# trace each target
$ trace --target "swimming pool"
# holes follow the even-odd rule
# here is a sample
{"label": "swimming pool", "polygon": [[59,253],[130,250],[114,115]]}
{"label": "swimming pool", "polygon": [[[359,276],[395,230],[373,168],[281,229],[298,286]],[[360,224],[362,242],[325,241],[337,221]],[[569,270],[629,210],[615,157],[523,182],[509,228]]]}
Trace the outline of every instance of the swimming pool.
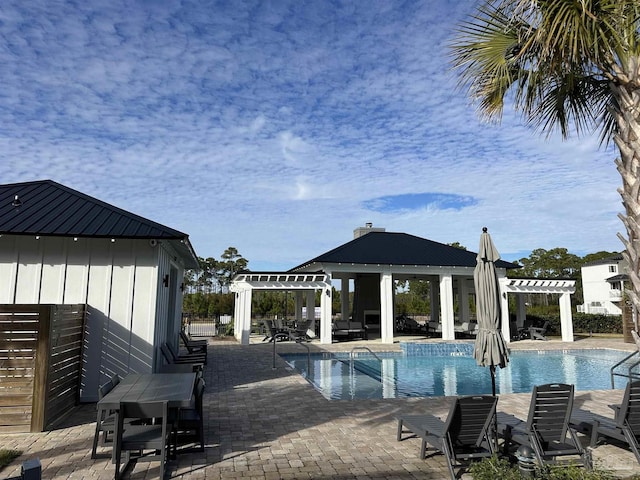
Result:
{"label": "swimming pool", "polygon": [[[285,354],[281,355],[289,365],[300,373],[327,399],[363,399],[482,394],[491,394],[491,384],[489,368],[478,367],[472,356],[473,345],[467,344],[423,344],[402,344],[403,353],[378,353],[374,356],[366,352],[354,352],[352,361],[350,353],[318,354]],[[575,349],[571,350],[512,351],[509,364],[506,368],[496,370],[496,393],[518,393],[531,392],[534,385],[556,382],[574,384],[577,390],[594,390],[611,388],[610,368],[629,353],[608,349]],[[620,389],[621,379],[615,384]]]}

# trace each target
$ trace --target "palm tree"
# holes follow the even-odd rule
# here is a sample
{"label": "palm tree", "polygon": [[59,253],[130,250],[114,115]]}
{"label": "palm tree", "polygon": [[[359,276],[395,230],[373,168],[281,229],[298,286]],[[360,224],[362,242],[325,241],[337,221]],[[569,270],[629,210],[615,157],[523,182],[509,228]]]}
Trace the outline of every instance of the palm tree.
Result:
{"label": "palm tree", "polygon": [[512,104],[528,122],[546,135],[558,129],[565,138],[572,132],[579,134],[599,132],[601,143],[608,144],[612,139],[621,155],[614,161],[622,178],[620,191],[625,211],[619,216],[625,227],[627,236],[617,233],[626,248],[623,254],[628,263],[632,289],[629,294],[636,310],[640,309],[640,41],[640,0],[487,0],[460,25],[452,45],[453,64],[460,74],[460,84],[478,104],[481,114],[489,119],[500,119],[506,101]]}

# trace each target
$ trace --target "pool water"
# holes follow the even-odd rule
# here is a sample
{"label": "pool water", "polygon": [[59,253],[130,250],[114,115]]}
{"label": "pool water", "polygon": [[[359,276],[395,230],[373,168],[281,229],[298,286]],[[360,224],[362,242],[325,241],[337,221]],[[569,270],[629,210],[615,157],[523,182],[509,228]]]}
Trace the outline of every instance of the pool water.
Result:
{"label": "pool water", "polygon": [[[281,355],[289,365],[298,371],[327,399],[363,399],[484,394],[491,394],[491,380],[489,368],[478,367],[472,356],[472,347],[468,344],[460,344],[461,348],[449,351],[423,349],[416,353],[407,353],[407,349],[402,353],[355,353],[352,359],[350,354],[291,354]],[[611,389],[610,368],[629,353],[608,349],[576,349],[556,351],[513,351],[506,369],[496,368],[496,393],[518,393],[531,392],[534,385],[549,383],[572,383],[577,390]],[[617,377],[616,387],[620,389],[624,380]]]}

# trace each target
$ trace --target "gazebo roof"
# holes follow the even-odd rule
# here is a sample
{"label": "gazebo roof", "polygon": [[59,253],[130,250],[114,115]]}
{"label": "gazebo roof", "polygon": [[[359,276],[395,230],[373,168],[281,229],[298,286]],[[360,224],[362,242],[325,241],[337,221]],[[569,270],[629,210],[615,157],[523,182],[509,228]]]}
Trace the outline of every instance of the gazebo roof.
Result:
{"label": "gazebo roof", "polygon": [[0,235],[30,235],[103,238],[152,239],[170,241],[183,257],[188,268],[198,268],[197,257],[186,234],[119,208],[50,180],[28,182],[0,185]]}
{"label": "gazebo roof", "polygon": [[[315,264],[359,264],[441,266],[464,267],[475,267],[477,253],[404,233],[380,232],[373,231],[350,241],[291,269],[292,272],[308,269]],[[516,264],[500,260],[495,265],[500,268],[510,269],[519,268]]]}

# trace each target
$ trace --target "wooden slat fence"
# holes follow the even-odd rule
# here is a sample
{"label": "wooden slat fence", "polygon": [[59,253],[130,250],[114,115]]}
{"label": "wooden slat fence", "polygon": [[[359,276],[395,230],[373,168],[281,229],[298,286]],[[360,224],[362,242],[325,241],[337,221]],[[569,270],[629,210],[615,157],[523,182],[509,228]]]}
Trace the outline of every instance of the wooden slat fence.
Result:
{"label": "wooden slat fence", "polygon": [[0,305],[0,433],[21,432],[40,432],[49,428],[70,411],[70,407],[79,403],[80,384],[82,364],[83,333],[85,329],[85,305],[17,305]]}

